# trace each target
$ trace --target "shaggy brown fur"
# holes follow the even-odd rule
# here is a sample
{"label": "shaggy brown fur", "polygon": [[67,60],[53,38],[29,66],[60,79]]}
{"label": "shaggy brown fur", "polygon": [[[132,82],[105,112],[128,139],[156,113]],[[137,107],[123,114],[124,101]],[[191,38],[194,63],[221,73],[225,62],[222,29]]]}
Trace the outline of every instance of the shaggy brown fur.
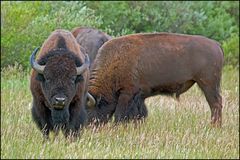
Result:
{"label": "shaggy brown fur", "polygon": [[[34,120],[47,139],[50,131],[53,130],[57,132],[60,125],[61,126],[66,136],[72,135],[77,136],[79,132],[80,127],[83,126],[86,120],[85,102],[87,90],[89,75],[89,70],[86,71],[81,75],[76,76],[76,67],[81,66],[84,62],[85,56],[80,50],[79,45],[74,37],[71,32],[59,29],[54,31],[43,44],[37,59],[37,61],[40,65],[44,65],[46,66],[42,75],[33,69],[31,76],[30,88],[32,93],[33,98],[32,115]],[[66,98],[66,103],[63,109],[54,109],[53,105],[54,103],[54,97],[59,96]]]}
{"label": "shaggy brown fur", "polygon": [[176,95],[177,98],[191,87],[196,82],[202,90],[211,108],[211,120],[213,124],[221,125],[222,113],[222,99],[220,93],[220,82],[223,63],[223,52],[220,46],[216,41],[200,36],[164,33],[156,33],[154,34],[135,34],[116,38],[107,42],[101,47],[99,51],[91,72],[89,91],[95,98],[98,102],[96,106],[92,108],[88,108],[89,119],[96,119],[106,122],[114,113],[116,122],[127,119],[147,117],[147,110],[143,100],[146,98],[158,94]]}
{"label": "shaggy brown fur", "polygon": [[111,39],[113,38],[105,33],[93,28],[85,27],[77,27],[72,30],[72,33],[75,37],[82,48],[84,52],[86,52],[89,56],[91,63],[93,62],[97,54],[99,48],[106,42]]}

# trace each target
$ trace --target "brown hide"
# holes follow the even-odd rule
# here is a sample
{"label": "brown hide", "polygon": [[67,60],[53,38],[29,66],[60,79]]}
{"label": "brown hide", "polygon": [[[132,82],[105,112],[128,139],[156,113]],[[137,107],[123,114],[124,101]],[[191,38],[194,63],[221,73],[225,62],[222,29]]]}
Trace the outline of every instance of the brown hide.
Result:
{"label": "brown hide", "polygon": [[[134,117],[138,116],[139,114],[136,108],[142,108],[132,104],[139,102],[150,96],[158,94],[174,94],[178,97],[192,86],[196,82],[203,91],[211,109],[213,123],[221,124],[221,113],[222,105],[220,93],[220,82],[223,63],[223,53],[221,48],[216,41],[200,36],[165,33],[156,33],[154,34],[136,34],[119,37],[106,42],[100,49],[97,57],[93,65],[89,91],[96,99],[100,97],[106,101],[109,106],[111,103],[112,111],[108,111],[108,116],[115,114],[115,121],[121,121],[125,118]],[[103,105],[100,110],[97,106],[93,111],[106,117]],[[139,104],[141,105],[145,111],[144,104]]]}
{"label": "brown hide", "polygon": [[73,34],[77,41],[83,49],[89,56],[91,63],[93,62],[97,54],[98,49],[106,42],[111,39],[112,39],[111,36],[110,36],[105,33],[93,28],[85,27],[77,27],[72,30],[72,34]]}
{"label": "brown hide", "polygon": [[[33,99],[33,105],[32,112],[34,119],[38,126],[43,132],[44,136],[48,136],[50,130],[54,130],[51,118],[51,113],[49,108],[52,108],[47,100],[46,94],[45,96],[40,81],[35,78],[39,75],[33,68],[32,70],[30,82],[30,88],[32,93]],[[51,35],[45,41],[41,47],[36,60],[37,62],[42,58],[54,50],[62,48],[60,43],[64,39],[64,44],[67,48],[67,51],[69,51],[79,58],[83,65],[85,59],[85,55],[80,51],[80,47],[72,33],[66,30],[58,29],[51,33]],[[84,113],[85,111],[84,103],[85,103],[84,98],[87,92],[88,81],[89,77],[89,69],[82,74],[83,80],[77,86],[76,93],[71,102],[70,103],[70,123],[65,134],[66,136],[70,134],[70,130],[74,132],[78,132],[78,130],[83,121],[85,121]],[[56,79],[67,74],[66,72],[73,72],[73,74],[76,74],[76,64],[66,65],[69,62],[64,62],[64,57],[59,57],[59,62],[57,62],[59,66],[54,66],[54,64],[48,64],[56,68],[50,68],[53,70],[57,69],[61,72],[58,73],[60,74],[52,75]],[[65,86],[68,84],[60,84]],[[62,67],[63,70],[58,69]],[[74,108],[73,105],[77,105]],[[80,118],[79,115],[83,115]],[[79,117],[80,119],[82,119],[80,123]],[[78,120],[79,122],[74,122]],[[63,82],[58,82],[61,83]]]}
{"label": "brown hide", "polygon": [[76,55],[82,59],[82,62],[84,62],[84,55],[80,50],[79,45],[74,37],[71,33],[71,32],[65,30],[59,29],[51,33],[47,40],[45,40],[38,55],[39,55],[39,58],[46,54],[51,50],[58,48],[57,45],[59,38],[62,37],[65,39],[66,45],[70,51],[71,51],[76,54]]}

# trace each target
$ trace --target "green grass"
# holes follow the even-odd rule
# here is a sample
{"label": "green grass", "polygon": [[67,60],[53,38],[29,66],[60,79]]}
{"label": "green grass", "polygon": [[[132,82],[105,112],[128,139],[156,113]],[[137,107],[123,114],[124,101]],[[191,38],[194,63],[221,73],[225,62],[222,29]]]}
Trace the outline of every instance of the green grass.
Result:
{"label": "green grass", "polygon": [[83,130],[80,138],[75,142],[68,142],[61,133],[55,140],[52,139],[44,143],[41,133],[32,121],[31,112],[31,94],[29,88],[29,78],[30,72],[23,72],[20,67],[16,66],[11,68],[3,69],[1,75],[1,158],[100,158],[197,158],[239,158],[239,69],[225,67],[223,73],[222,85],[223,107],[223,124],[222,128],[213,128],[209,125],[210,119],[210,109],[203,94],[196,85],[180,97],[180,103],[171,97],[158,96],[147,98],[146,103],[149,111],[149,115],[145,122],[137,125],[132,123],[125,125],[114,126],[114,124],[110,123],[100,128],[89,127]]}

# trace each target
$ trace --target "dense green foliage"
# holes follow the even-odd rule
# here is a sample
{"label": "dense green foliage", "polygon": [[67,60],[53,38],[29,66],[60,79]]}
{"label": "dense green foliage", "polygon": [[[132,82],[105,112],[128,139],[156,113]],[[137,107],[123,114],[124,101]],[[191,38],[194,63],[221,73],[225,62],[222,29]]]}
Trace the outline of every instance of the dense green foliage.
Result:
{"label": "dense green foliage", "polygon": [[113,3],[105,2],[88,2],[88,6],[96,11],[96,15],[101,15],[105,21],[99,26],[102,28],[111,28],[114,35],[121,35],[121,33],[155,32],[172,32],[176,33],[197,34],[203,35],[216,40],[223,40],[229,37],[231,33],[238,31],[237,23],[234,18],[228,13],[228,9],[232,10],[238,7],[237,3],[227,2],[186,2],[188,1],[182,2],[148,2],[146,1],[142,2],[138,2],[135,1],[131,2],[111,2]]}
{"label": "dense green foliage", "polygon": [[225,41],[224,41],[222,46],[224,50],[225,56],[225,63],[228,64],[239,65],[239,35],[235,34],[233,34],[230,38]]}
{"label": "dense green foliage", "polygon": [[71,30],[75,27],[82,26],[89,26],[97,28],[104,31],[113,36],[117,36],[134,33],[145,32],[167,32],[193,34],[203,35],[216,40],[220,42],[223,46],[225,53],[226,64],[238,66],[239,50],[239,2],[223,2],[217,1],[207,2],[171,1],[173,2],[161,1],[153,1],[149,2],[145,1],[137,2],[137,1],[103,2],[99,1],[91,2],[43,2],[1,2],[1,67],[14,64],[16,62],[23,65],[24,69],[28,68],[29,64],[28,60],[32,50],[37,46],[40,46],[53,30],[60,28]]}

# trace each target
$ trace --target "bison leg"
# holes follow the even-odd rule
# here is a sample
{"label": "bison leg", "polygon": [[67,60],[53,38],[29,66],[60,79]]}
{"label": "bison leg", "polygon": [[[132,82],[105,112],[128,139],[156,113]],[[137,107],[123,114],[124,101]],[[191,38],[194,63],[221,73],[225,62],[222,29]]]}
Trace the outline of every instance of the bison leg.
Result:
{"label": "bison leg", "polygon": [[85,123],[87,118],[87,114],[85,110],[83,108],[79,108],[75,103],[75,106],[70,106],[70,120],[66,127],[66,130],[65,128],[64,133],[65,137],[73,137],[75,138],[79,136],[81,127],[84,126]]}
{"label": "bison leg", "polygon": [[132,109],[137,107],[138,110],[138,114],[134,117],[133,118],[133,119],[138,118],[136,119],[141,119],[147,117],[148,113],[146,106],[144,102],[144,98],[143,98],[141,93],[140,92],[136,94],[133,99],[131,103],[128,108],[129,108],[128,112],[126,113],[128,114],[130,113],[131,115],[131,111]]}
{"label": "bison leg", "polygon": [[[128,119],[127,115],[126,114],[127,108],[129,104],[129,102],[132,98],[132,95],[126,94],[120,94],[119,99],[118,97],[118,102],[116,106],[116,109],[114,114],[115,118],[115,122],[120,122]],[[135,112],[137,112],[137,110],[132,111]]]}
{"label": "bison leg", "polygon": [[211,111],[211,123],[213,126],[220,127],[222,122],[222,98],[220,94],[220,81],[215,82],[211,81],[206,81],[202,79],[198,80],[200,81],[197,81],[198,84],[204,93],[207,101],[210,107]]}
{"label": "bison leg", "polygon": [[71,128],[69,127],[63,130],[63,132],[65,137],[72,140],[76,140],[77,137],[79,137],[80,133],[79,129]]}
{"label": "bison leg", "polygon": [[132,120],[141,119],[147,116],[147,109],[144,103],[144,100],[138,92],[136,95],[125,94],[121,94],[119,97],[115,112],[115,122],[118,122]]}
{"label": "bison leg", "polygon": [[[37,110],[36,111],[36,106],[33,105],[32,110],[32,116],[34,121],[37,125],[38,127],[41,131],[45,139],[48,139],[49,138],[49,134],[50,130],[54,129],[53,128],[50,122],[50,119],[49,118],[51,117],[50,112],[45,111],[47,110],[41,112]],[[43,105],[42,107],[44,107]]]}

